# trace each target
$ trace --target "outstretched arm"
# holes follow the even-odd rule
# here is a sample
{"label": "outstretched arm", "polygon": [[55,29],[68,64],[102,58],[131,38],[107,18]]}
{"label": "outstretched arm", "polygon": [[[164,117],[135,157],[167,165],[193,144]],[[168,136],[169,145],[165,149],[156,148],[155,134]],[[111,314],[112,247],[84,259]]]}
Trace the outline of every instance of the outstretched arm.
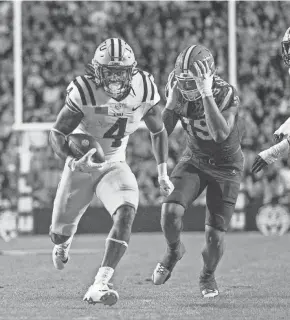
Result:
{"label": "outstretched arm", "polygon": [[289,152],[290,146],[289,148],[290,142],[290,137],[286,138],[288,139],[285,139],[279,143],[259,153],[257,157],[256,157],[252,166],[252,172],[256,173],[258,172],[270,164],[274,163],[276,161],[281,158]]}
{"label": "outstretched arm", "polygon": [[281,141],[284,137],[290,137],[290,116],[274,133],[274,140],[276,143]]}

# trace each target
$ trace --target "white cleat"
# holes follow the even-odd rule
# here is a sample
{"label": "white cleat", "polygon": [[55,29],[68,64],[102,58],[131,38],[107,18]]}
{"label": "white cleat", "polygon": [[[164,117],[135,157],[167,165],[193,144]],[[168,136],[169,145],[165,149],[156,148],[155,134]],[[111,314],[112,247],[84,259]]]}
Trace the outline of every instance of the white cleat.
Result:
{"label": "white cleat", "polygon": [[171,274],[170,270],[169,270],[164,266],[160,263],[159,262],[153,272],[152,276],[152,280],[155,285],[159,285],[163,284],[170,278]]}
{"label": "white cleat", "polygon": [[65,265],[69,260],[69,251],[72,241],[68,241],[64,243],[59,245],[55,245],[52,252],[52,258],[54,266],[56,269],[60,270],[64,269]]}
{"label": "white cleat", "polygon": [[95,283],[89,287],[89,288],[83,299],[83,301],[85,301],[89,303],[90,304],[102,303],[102,304],[111,306],[115,304],[116,304],[117,300],[118,302],[119,296],[117,292],[118,291],[112,290],[112,285],[100,282],[99,283]]}
{"label": "white cleat", "polygon": [[214,290],[204,290],[201,292],[203,297],[206,298],[213,298],[219,295],[219,291],[216,289],[212,289]]}

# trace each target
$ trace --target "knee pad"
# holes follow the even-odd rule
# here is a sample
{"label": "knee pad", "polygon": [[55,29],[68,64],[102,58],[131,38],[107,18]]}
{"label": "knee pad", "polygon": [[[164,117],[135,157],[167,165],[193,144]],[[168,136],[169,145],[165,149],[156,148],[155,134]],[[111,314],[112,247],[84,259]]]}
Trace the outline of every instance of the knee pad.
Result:
{"label": "knee pad", "polygon": [[124,205],[120,207],[116,210],[113,220],[114,219],[121,221],[126,224],[129,223],[133,223],[135,217],[136,211],[132,206],[128,205]]}
{"label": "knee pad", "polygon": [[71,236],[67,236],[53,233],[54,232],[50,232],[50,237],[52,242],[57,245],[61,244],[67,241]]}

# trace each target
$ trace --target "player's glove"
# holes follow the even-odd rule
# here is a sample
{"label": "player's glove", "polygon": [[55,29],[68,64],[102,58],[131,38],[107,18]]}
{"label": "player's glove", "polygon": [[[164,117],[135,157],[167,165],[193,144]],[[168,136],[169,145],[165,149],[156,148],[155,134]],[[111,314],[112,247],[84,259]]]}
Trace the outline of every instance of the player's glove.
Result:
{"label": "player's glove", "polygon": [[160,176],[159,175],[158,180],[160,187],[160,191],[162,195],[167,197],[168,196],[171,194],[174,189],[174,187],[168,176],[168,175],[164,176]]}
{"label": "player's glove", "polygon": [[268,165],[273,163],[284,155],[285,153],[289,151],[289,141],[286,139],[279,143],[259,153],[257,157],[256,157],[252,166],[252,171],[253,173],[257,173]]}
{"label": "player's glove", "polygon": [[170,180],[167,174],[167,167],[166,163],[162,163],[158,165],[158,183],[159,181],[161,195],[168,197],[174,189],[174,186]]}
{"label": "player's glove", "polygon": [[66,161],[71,171],[77,171],[86,173],[90,173],[102,169],[106,163],[107,162],[97,163],[96,163],[92,161],[92,157],[96,150],[97,149],[93,148],[87,152],[83,157],[78,160],[70,156],[68,156]]}
{"label": "player's glove", "polygon": [[290,118],[288,118],[274,133],[274,140],[276,143],[281,141],[286,137],[290,137]]}
{"label": "player's glove", "polygon": [[193,63],[193,65],[196,71],[197,76],[193,76],[196,82],[197,88],[203,98],[208,96],[212,96],[213,95],[212,91],[213,77],[214,75],[211,70],[208,64],[207,60],[202,61],[198,61]]}

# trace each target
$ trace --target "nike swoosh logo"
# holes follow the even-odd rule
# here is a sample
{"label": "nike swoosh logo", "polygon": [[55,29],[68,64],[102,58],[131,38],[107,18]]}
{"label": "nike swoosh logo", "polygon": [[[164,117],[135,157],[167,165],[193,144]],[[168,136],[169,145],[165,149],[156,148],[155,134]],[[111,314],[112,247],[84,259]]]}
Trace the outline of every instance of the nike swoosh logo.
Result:
{"label": "nike swoosh logo", "polygon": [[142,104],[138,105],[140,106],[134,107],[133,106],[132,111],[136,111],[138,108],[142,106]]}

